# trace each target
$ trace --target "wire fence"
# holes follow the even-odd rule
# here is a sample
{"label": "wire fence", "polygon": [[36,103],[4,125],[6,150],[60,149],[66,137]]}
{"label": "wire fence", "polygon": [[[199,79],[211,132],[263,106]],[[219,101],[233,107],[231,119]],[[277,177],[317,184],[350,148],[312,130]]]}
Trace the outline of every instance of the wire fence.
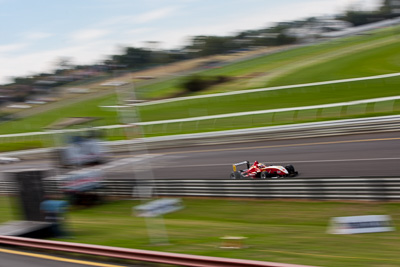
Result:
{"label": "wire fence", "polygon": [[365,103],[344,104],[335,106],[324,105],[317,108],[308,107],[277,110],[268,110],[257,113],[241,114],[226,116],[230,114],[225,114],[222,116],[213,116],[192,118],[183,120],[176,120],[153,122],[143,124],[144,130],[147,136],[179,134],[237,129],[260,127],[317,121],[341,119],[390,114],[400,112],[400,96],[399,99],[396,98],[388,100]]}

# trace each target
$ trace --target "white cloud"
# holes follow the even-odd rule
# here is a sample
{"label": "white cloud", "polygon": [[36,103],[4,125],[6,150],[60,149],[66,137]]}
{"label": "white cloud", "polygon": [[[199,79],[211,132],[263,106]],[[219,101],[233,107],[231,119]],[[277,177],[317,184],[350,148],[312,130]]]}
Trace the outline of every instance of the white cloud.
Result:
{"label": "white cloud", "polygon": [[109,32],[108,30],[96,29],[85,29],[74,32],[70,36],[74,42],[84,42],[101,38],[108,34]]}
{"label": "white cloud", "polygon": [[6,53],[15,52],[24,48],[28,46],[28,44],[26,43],[15,43],[17,44],[0,45],[0,54],[2,53]]}
{"label": "white cloud", "polygon": [[[149,27],[148,27],[145,27],[141,28],[137,28],[129,30],[124,33],[127,35],[132,35],[136,37],[138,36],[142,36],[147,34],[149,34],[157,29]],[[150,35],[146,35],[148,36]]]}
{"label": "white cloud", "polygon": [[164,8],[153,10],[149,12],[144,13],[137,16],[136,17],[134,20],[135,22],[140,23],[147,23],[164,18],[169,16],[173,14],[177,9],[177,7],[168,7]]}
{"label": "white cloud", "polygon": [[118,16],[103,20],[99,25],[103,27],[109,27],[114,26],[120,24],[125,24],[129,23],[132,19],[132,16],[128,16],[124,15],[125,16]]}
{"label": "white cloud", "polygon": [[37,31],[39,32],[27,32],[22,34],[22,37],[29,40],[39,40],[47,38],[51,36],[52,36],[52,34],[44,32],[41,32]]}
{"label": "white cloud", "polygon": [[164,8],[156,9],[143,13],[129,16],[126,15],[113,17],[105,20],[100,23],[101,26],[105,27],[109,27],[119,25],[141,24],[148,23],[168,17],[173,15],[178,9],[178,7],[168,7]]}

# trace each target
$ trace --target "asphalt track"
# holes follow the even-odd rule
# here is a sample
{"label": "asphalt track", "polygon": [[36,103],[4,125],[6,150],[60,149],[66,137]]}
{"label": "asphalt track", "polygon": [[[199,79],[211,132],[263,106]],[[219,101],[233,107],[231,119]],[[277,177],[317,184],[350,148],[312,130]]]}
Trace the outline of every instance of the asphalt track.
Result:
{"label": "asphalt track", "polygon": [[59,255],[51,255],[51,253],[35,252],[26,251],[26,250],[17,249],[10,247],[0,247],[0,267],[27,267],[25,266],[34,267],[51,267],[55,266],[60,267],[85,267],[92,266],[105,267],[140,266],[144,265],[119,264],[89,260],[85,260]]}
{"label": "asphalt track", "polygon": [[356,135],[348,135],[328,137],[295,139],[274,141],[263,141],[207,146],[152,151],[161,155],[154,158],[152,166],[155,178],[202,179],[224,179],[229,177],[233,163],[249,160],[251,162],[255,160],[269,164],[278,164],[282,165],[293,164],[303,178],[310,177],[373,176],[400,176],[400,132]]}
{"label": "asphalt track", "polygon": [[[379,176],[400,176],[400,132],[380,133],[309,138],[268,141],[240,142],[223,144],[207,145],[200,145],[182,148],[160,149],[149,151],[147,156],[143,156],[140,152],[115,154],[112,159],[117,160],[125,158],[137,158],[137,162],[120,166],[107,170],[107,177],[112,178],[134,178],[137,174],[148,176],[140,178],[171,179],[228,179],[234,163],[246,160],[252,161],[256,160],[269,164],[278,164],[282,165],[293,164],[299,172],[299,178],[323,177],[356,177]],[[30,160],[19,163],[0,166],[0,170],[8,170],[26,168],[52,168],[52,163],[48,160]]]}

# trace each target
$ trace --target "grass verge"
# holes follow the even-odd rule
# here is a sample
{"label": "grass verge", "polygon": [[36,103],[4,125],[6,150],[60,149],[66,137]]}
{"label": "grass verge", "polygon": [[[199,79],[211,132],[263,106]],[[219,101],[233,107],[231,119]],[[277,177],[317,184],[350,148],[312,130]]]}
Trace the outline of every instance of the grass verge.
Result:
{"label": "grass verge", "polygon": [[[74,242],[182,253],[289,263],[304,264],[318,266],[400,266],[400,257],[398,250],[400,240],[397,231],[393,232],[350,235],[333,235],[327,233],[330,217],[345,216],[383,214],[392,215],[394,226],[398,228],[400,217],[400,203],[352,203],[305,201],[285,201],[210,199],[184,199],[185,209],[164,216],[164,221],[169,243],[163,246],[149,241],[148,230],[157,237],[161,237],[162,222],[159,218],[147,221],[142,218],[132,216],[132,207],[138,205],[140,201],[128,200],[111,202],[97,207],[72,210],[67,217],[67,224],[74,237]],[[247,237],[245,244],[247,248],[230,250],[220,248],[222,236],[242,236]],[[1,211],[7,213],[6,209],[0,206]],[[0,221],[7,221],[3,215]]]}

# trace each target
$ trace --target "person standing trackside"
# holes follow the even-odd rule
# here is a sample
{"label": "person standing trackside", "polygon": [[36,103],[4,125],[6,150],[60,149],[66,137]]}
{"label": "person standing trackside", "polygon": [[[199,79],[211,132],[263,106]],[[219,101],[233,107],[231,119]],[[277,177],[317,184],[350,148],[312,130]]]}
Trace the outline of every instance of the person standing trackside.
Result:
{"label": "person standing trackside", "polygon": [[45,220],[46,222],[50,222],[52,225],[51,229],[53,237],[65,237],[66,233],[63,226],[63,222],[65,219],[65,214],[68,208],[68,204],[67,201],[52,198],[48,197],[44,197],[46,198],[41,202],[40,207],[41,212],[44,214]]}

